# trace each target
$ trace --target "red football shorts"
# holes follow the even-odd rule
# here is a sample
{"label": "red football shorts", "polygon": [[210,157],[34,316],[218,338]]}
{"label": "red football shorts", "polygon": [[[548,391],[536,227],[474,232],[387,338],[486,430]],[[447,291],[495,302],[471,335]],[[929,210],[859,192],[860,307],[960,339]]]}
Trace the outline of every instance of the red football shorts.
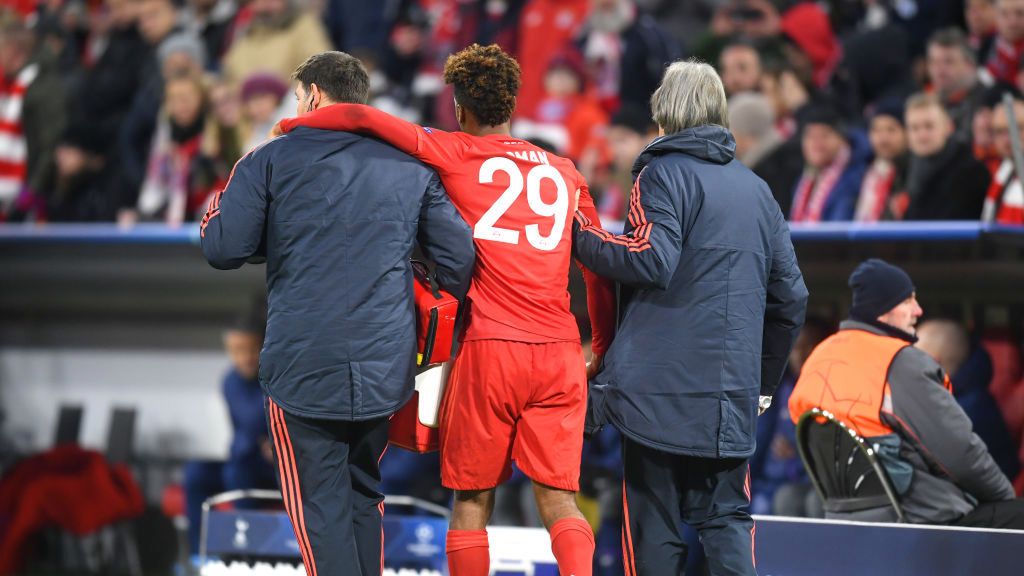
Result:
{"label": "red football shorts", "polygon": [[475,340],[463,343],[454,362],[440,412],[440,448],[443,486],[458,490],[480,490],[493,488],[508,479],[511,473],[511,459],[531,480],[558,489],[578,491],[587,388],[584,360],[580,342],[527,343],[501,340]]}

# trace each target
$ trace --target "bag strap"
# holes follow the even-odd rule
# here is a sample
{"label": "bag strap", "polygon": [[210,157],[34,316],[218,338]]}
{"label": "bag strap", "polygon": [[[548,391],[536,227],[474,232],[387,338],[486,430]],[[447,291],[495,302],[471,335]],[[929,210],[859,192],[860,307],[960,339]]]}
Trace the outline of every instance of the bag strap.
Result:
{"label": "bag strap", "polygon": [[438,300],[442,299],[440,288],[436,280],[436,276],[430,270],[426,263],[420,260],[414,259],[409,259],[415,274],[417,274],[425,280],[429,286],[432,294]]}

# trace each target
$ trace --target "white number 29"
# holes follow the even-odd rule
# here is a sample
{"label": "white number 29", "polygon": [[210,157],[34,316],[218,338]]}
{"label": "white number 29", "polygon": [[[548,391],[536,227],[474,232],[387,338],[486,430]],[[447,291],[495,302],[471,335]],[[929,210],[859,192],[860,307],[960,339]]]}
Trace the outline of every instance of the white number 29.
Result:
{"label": "white number 29", "polygon": [[[555,249],[562,237],[568,215],[569,201],[567,185],[557,169],[547,164],[540,164],[530,169],[525,179],[528,204],[532,211],[539,216],[554,218],[554,223],[548,236],[541,235],[539,224],[529,224],[524,227],[528,242],[537,249],[548,251]],[[524,179],[519,167],[513,160],[503,157],[492,157],[481,165],[478,181],[482,184],[493,183],[495,173],[500,171],[508,174],[509,184],[505,191],[483,215],[475,226],[474,238],[513,244],[519,244],[520,231],[494,226],[497,222],[511,207],[523,191]],[[544,202],[541,196],[541,183],[545,178],[555,183],[557,195],[554,203],[550,204]]]}

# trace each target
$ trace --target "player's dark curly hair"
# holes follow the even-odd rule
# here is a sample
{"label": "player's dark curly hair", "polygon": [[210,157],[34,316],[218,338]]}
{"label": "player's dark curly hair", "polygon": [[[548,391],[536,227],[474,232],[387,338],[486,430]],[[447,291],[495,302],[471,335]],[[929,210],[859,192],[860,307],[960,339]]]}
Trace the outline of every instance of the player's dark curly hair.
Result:
{"label": "player's dark curly hair", "polygon": [[453,85],[457,103],[473,113],[481,124],[492,126],[500,125],[510,120],[515,108],[516,97],[520,84],[520,68],[516,60],[506,53],[496,44],[485,46],[474,44],[447,58],[444,70],[444,79],[447,84]]}

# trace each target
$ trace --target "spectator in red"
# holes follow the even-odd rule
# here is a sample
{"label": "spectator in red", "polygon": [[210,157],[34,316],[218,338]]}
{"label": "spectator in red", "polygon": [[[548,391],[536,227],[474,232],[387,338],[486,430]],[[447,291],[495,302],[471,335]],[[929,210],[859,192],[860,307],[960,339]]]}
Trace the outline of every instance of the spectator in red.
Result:
{"label": "spectator in red", "polygon": [[[935,95],[920,93],[907,100],[905,113],[911,157],[907,179],[906,211],[902,217],[907,220],[979,220],[990,176],[984,165],[975,159],[969,147],[953,138],[953,124],[944,107]],[[898,218],[901,201],[893,205]]]}
{"label": "spectator in red", "polygon": [[965,0],[964,5],[964,15],[968,36],[968,41],[975,53],[977,62],[987,62],[992,50],[997,32],[997,13],[994,0]]}
{"label": "spectator in red", "polygon": [[986,65],[987,69],[996,80],[1011,83],[1015,82],[1024,48],[1024,0],[996,0],[997,18],[996,22],[998,33],[991,53]]}
{"label": "spectator in red", "polygon": [[927,66],[931,91],[936,94],[945,107],[955,126],[955,137],[964,142],[970,142],[974,113],[980,107],[986,88],[979,80],[974,50],[970,46],[966,36],[958,28],[947,28],[936,32],[930,37],[927,48]]}
{"label": "spectator in red", "polygon": [[[982,221],[1004,224],[1024,225],[1024,191],[1013,158],[1011,142],[1009,116],[1004,104],[997,104],[994,108],[991,119],[995,145],[1002,158],[1002,162],[994,175],[987,193],[982,214]],[[1013,105],[1014,116],[1020,137],[1024,139],[1024,101],[1014,98]]]}
{"label": "spectator in red", "polygon": [[854,220],[860,222],[874,222],[895,218],[889,206],[891,199],[905,190],[908,158],[906,132],[903,122],[902,102],[893,101],[877,107],[870,122],[869,137],[874,157],[865,174],[858,199]]}
{"label": "spectator in red", "polygon": [[762,72],[761,57],[756,47],[751,43],[743,41],[736,41],[727,45],[722,51],[719,58],[719,70],[727,95],[731,96],[741,92],[756,91],[760,90]]}
{"label": "spectator in red", "polygon": [[991,175],[995,175],[1004,159],[995,146],[995,139],[992,129],[992,115],[995,107],[1001,104],[1003,94],[1009,93],[1016,98],[1020,97],[1019,91],[1011,85],[999,83],[987,89],[982,99],[981,104],[976,110],[972,122],[972,147],[975,157],[985,165]]}
{"label": "spectator in red", "polygon": [[552,54],[556,54],[563,50],[575,38],[587,16],[590,0],[530,0],[524,8],[519,21],[518,34],[519,38],[516,58],[520,64],[522,72],[522,84],[517,99],[516,115],[521,118],[537,119],[534,115],[538,105],[544,94],[544,78],[547,72],[546,64]]}
{"label": "spectator in red", "polygon": [[171,225],[178,225],[185,221],[190,221],[203,212],[210,190],[198,188],[194,182],[195,164],[199,155],[206,114],[206,92],[201,78],[189,73],[169,78],[166,83],[165,107],[164,116],[158,125],[151,148],[147,172],[139,197],[137,210],[143,219],[161,219]]}
{"label": "spectator in red", "polygon": [[682,56],[681,47],[654,19],[640,11],[633,0],[591,0],[591,12],[579,44],[591,77],[595,82],[596,93],[606,111],[613,112],[621,105],[628,103],[650,110],[650,98],[660,82],[666,66]]}
{"label": "spectator in red", "polygon": [[842,57],[842,48],[833,31],[827,14],[815,3],[801,3],[792,7],[781,16],[781,31],[797,50],[789,50],[787,55],[791,62],[809,69],[815,85],[819,88],[826,87]]}
{"label": "spectator in red", "polygon": [[848,133],[844,130],[838,113],[828,105],[817,105],[804,115],[801,142],[805,164],[804,172],[797,183],[790,212],[790,222],[852,221],[867,161],[867,145],[862,136],[852,132]]}
{"label": "spectator in red", "polygon": [[587,146],[602,135],[608,123],[608,115],[601,107],[594,97],[585,92],[585,78],[582,64],[575,55],[557,56],[551,60],[544,81],[545,94],[534,115],[539,123],[560,125],[564,129],[566,137],[556,144],[559,153],[569,156],[572,160],[579,160]]}
{"label": "spectator in red", "polygon": [[55,169],[53,154],[65,128],[66,114],[65,89],[54,58],[45,46],[39,45],[32,31],[23,24],[14,22],[0,32],[0,223],[6,219],[21,220],[31,216],[42,220],[46,218],[46,200],[53,190]]}

